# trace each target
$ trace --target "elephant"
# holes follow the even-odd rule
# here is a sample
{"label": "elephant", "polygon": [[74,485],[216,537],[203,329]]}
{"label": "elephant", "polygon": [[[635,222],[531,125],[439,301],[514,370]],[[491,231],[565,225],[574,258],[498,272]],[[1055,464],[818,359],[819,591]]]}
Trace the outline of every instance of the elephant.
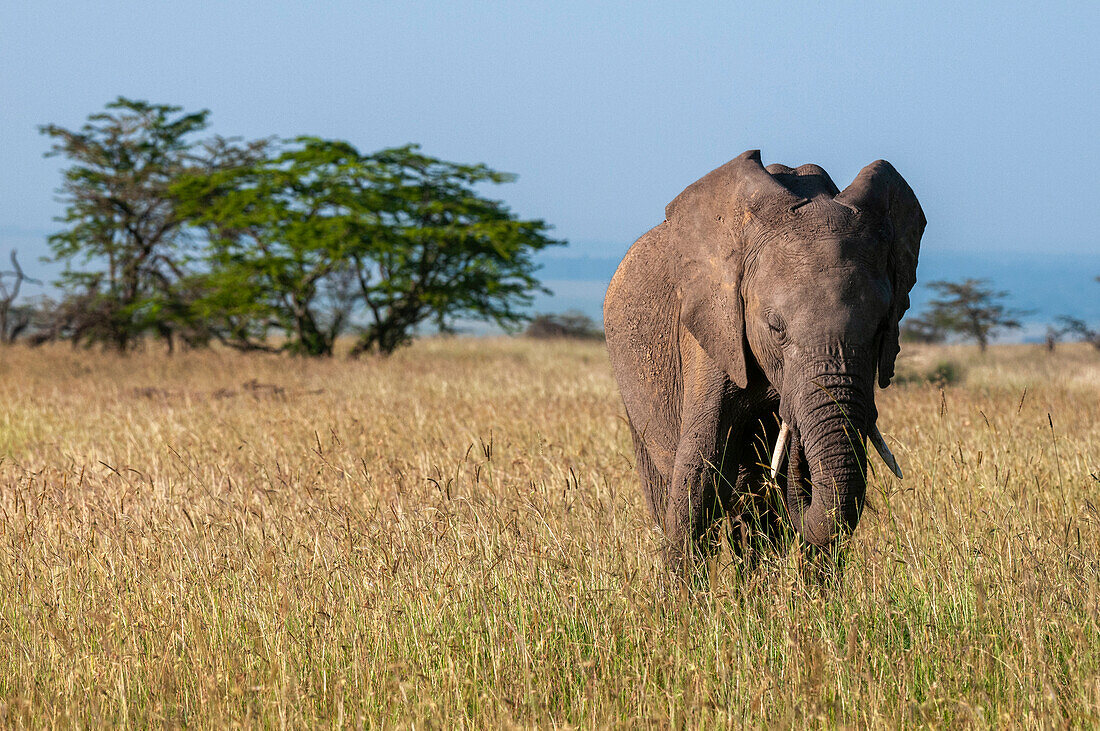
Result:
{"label": "elephant", "polygon": [[636,240],[617,269],[604,296],[604,322],[609,360],[625,406],[639,473],[648,508],[665,537],[665,558],[670,567],[685,566],[715,542],[704,540],[723,515],[745,522],[753,514],[753,531],[800,537],[809,550],[831,549],[855,529],[865,502],[868,469],[865,441],[869,439],[895,474],[902,473],[878,429],[873,383],[885,389],[892,379],[899,348],[899,323],[909,305],[926,218],[914,192],[892,165],[881,159],[866,166],[843,192],[818,165],[762,165],[759,150],[750,150],[694,182],[665,207],[665,220]]}

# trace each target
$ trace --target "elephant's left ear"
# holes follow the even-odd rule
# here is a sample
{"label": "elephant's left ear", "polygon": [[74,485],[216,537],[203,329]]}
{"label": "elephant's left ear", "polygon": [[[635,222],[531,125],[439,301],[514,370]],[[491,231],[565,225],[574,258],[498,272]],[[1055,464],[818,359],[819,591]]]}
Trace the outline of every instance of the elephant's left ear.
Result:
{"label": "elephant's left ear", "polygon": [[896,357],[899,352],[899,323],[910,304],[909,293],[915,283],[920,240],[926,225],[926,218],[912,189],[890,163],[884,160],[878,160],[866,166],[849,186],[836,197],[836,201],[878,219],[885,231],[889,247],[888,264],[893,286],[893,301],[890,326],[881,341],[878,364],[879,385],[885,388],[893,377]]}

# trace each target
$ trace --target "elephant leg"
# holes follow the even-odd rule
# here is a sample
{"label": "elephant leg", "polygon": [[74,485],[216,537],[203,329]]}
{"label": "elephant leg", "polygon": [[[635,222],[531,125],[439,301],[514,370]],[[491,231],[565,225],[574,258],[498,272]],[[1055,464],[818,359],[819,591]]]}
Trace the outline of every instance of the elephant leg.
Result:
{"label": "elephant leg", "polygon": [[723,407],[728,387],[728,376],[710,360],[690,335],[682,351],[683,375],[683,399],[681,409],[681,431],[668,492],[663,524],[666,540],[666,558],[669,566],[675,570],[685,570],[692,556],[703,548],[702,540],[721,510],[723,487],[722,460],[725,455],[727,437],[731,432]]}
{"label": "elephant leg", "polygon": [[661,524],[667,504],[668,488],[668,479],[655,464],[650,454],[649,449],[644,440],[632,423],[629,424],[636,457],[636,466],[642,483],[643,489],[650,512],[657,524]]}
{"label": "elephant leg", "polygon": [[769,409],[751,420],[740,448],[739,465],[736,494],[740,497],[739,507],[743,521],[749,526],[755,548],[770,549],[780,547],[786,538],[786,527],[782,517],[785,511],[785,505],[781,493],[770,481],[770,465],[772,461],[772,452],[779,433],[780,421],[777,413]]}

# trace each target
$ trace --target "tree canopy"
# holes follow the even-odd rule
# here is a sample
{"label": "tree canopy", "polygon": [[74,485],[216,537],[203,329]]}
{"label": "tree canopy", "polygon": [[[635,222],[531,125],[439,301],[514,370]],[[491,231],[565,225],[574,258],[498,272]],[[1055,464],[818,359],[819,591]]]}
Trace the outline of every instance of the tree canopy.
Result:
{"label": "tree canopy", "polygon": [[414,144],[364,154],[348,142],[310,137],[242,143],[236,139],[196,137],[207,127],[209,112],[119,98],[76,131],[49,124],[39,129],[56,141],[50,153],[70,159],[61,190],[66,228],[49,239],[54,261],[65,263],[53,332],[86,343],[98,342],[125,351],[149,334],[198,346],[214,339],[241,349],[284,350],[305,355],[331,355],[338,336],[353,335],[353,353],[391,353],[425,323],[447,332],[464,320],[488,320],[508,330],[519,325],[537,290],[535,252],[564,243],[549,237],[545,221],[520,219],[503,203],[481,194],[485,186],[510,182],[516,177],[479,164],[460,164],[429,157]]}
{"label": "tree canopy", "polygon": [[480,196],[474,189],[477,184],[509,182],[514,177],[479,165],[461,165],[428,157],[412,145],[364,155],[348,142],[305,137],[293,141],[281,154],[249,165],[181,179],[173,190],[183,211],[207,233],[212,267],[203,282],[206,293],[199,305],[225,341],[244,348],[261,347],[268,327],[280,329],[287,349],[311,355],[331,355],[336,338],[345,331],[357,332],[352,353],[373,352],[388,354],[409,340],[415,327],[429,320],[441,331],[450,331],[458,319],[488,320],[506,328],[519,324],[533,291],[539,290],[532,253],[561,242],[549,238],[544,221],[517,219],[503,203]]}

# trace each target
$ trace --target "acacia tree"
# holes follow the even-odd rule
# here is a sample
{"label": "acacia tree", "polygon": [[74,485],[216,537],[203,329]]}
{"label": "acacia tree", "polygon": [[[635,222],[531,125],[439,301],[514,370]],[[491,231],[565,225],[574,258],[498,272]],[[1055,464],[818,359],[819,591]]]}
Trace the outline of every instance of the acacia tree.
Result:
{"label": "acacia tree", "polygon": [[[1076,337],[1079,340],[1093,345],[1096,349],[1100,350],[1100,329],[1095,329],[1090,327],[1087,322],[1079,318],[1067,315],[1057,317],[1061,327],[1054,331],[1057,335],[1068,335]],[[1100,275],[1095,279],[1100,284]]]}
{"label": "acacia tree", "polygon": [[49,238],[54,260],[66,264],[59,285],[82,304],[74,310],[73,338],[87,342],[102,342],[124,352],[149,331],[166,338],[171,346],[174,332],[189,339],[202,340],[201,325],[190,314],[184,291],[177,291],[178,282],[186,278],[191,260],[183,224],[168,190],[179,176],[201,170],[208,171],[238,165],[255,158],[265,145],[263,141],[240,145],[221,137],[199,143],[193,136],[207,127],[208,110],[184,113],[180,107],[118,97],[76,131],[49,124],[38,129],[55,141],[48,156],[62,156],[73,162],[64,172],[64,182],[58,194],[67,207],[59,220],[68,227]]}
{"label": "acacia tree", "polygon": [[413,145],[364,155],[349,143],[305,137],[295,140],[280,155],[245,167],[185,178],[172,190],[184,211],[208,234],[211,267],[201,284],[208,293],[198,302],[221,339],[240,348],[268,348],[266,333],[274,327],[286,336],[282,348],[307,355],[331,355],[336,338],[344,332],[359,331],[352,353],[374,352],[388,354],[408,341],[415,327],[429,320],[446,332],[458,318],[489,320],[506,327],[518,324],[538,285],[532,253],[559,243],[545,235],[548,227],[542,220],[519,220],[502,203],[477,195],[473,185],[510,182],[514,177],[479,165],[461,165],[427,157]]}
{"label": "acacia tree", "polygon": [[1008,296],[1008,292],[992,290],[987,279],[968,279],[961,282],[937,281],[928,284],[941,295],[929,303],[929,309],[925,317],[945,332],[954,333],[977,340],[982,353],[986,350],[989,340],[1000,331],[1020,328],[1021,324],[1017,318],[1026,313],[1008,308],[1001,300]]}
{"label": "acacia tree", "polygon": [[1061,326],[1058,330],[1054,330],[1059,335],[1068,335],[1073,336],[1082,342],[1089,343],[1100,351],[1100,329],[1096,329],[1089,327],[1088,323],[1079,318],[1068,316],[1061,316],[1057,318]]}

